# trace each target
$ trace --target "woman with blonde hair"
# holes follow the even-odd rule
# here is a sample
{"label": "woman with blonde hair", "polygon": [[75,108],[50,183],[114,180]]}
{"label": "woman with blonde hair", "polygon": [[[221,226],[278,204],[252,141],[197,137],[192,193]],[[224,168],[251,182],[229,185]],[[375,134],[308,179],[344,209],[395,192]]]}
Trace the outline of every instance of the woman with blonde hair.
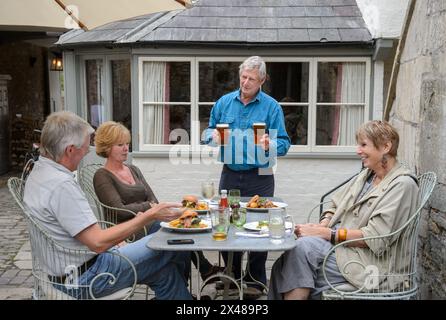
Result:
{"label": "woman with blonde hair", "polygon": [[[158,202],[157,198],[138,167],[125,163],[128,157],[129,149],[129,144],[131,139],[130,132],[123,124],[112,121],[108,121],[100,125],[96,132],[95,138],[96,152],[99,156],[106,158],[106,162],[103,168],[98,169],[93,180],[96,194],[99,200],[105,204],[114,207],[127,209],[136,213],[146,211]],[[203,279],[223,270],[219,267],[211,264],[204,256],[202,252],[198,252],[200,259],[200,272]],[[155,233],[160,227],[159,220],[146,226],[147,234]],[[134,215],[128,215],[123,213],[118,218],[118,224],[131,219]],[[144,237],[143,231],[137,233],[137,238]],[[195,255],[196,254],[192,254],[192,258],[195,265],[197,265]]]}

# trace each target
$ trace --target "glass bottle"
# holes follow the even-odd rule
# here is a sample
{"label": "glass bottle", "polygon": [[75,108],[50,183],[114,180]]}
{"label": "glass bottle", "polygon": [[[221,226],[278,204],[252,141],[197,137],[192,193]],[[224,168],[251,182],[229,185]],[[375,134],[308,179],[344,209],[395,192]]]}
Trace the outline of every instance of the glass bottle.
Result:
{"label": "glass bottle", "polygon": [[227,208],[229,205],[228,206],[227,190],[223,189],[222,191],[221,189],[221,196],[219,204],[220,208],[221,207]]}

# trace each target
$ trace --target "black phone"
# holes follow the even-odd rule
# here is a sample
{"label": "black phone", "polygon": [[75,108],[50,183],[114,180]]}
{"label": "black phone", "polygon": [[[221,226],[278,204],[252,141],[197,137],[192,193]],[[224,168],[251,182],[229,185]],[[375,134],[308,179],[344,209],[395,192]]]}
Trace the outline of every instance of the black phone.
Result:
{"label": "black phone", "polygon": [[167,240],[167,242],[169,245],[184,244],[194,244],[194,240],[192,239],[171,239]]}

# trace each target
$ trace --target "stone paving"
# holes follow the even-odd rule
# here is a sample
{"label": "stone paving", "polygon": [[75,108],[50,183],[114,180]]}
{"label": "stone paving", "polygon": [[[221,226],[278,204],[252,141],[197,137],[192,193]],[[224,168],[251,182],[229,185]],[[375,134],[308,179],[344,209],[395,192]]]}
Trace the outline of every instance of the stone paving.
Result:
{"label": "stone paving", "polygon": [[[0,176],[0,300],[27,300],[32,299],[32,295],[33,279],[31,271],[32,266],[31,257],[31,252],[26,222],[8,189],[6,185],[7,179],[11,176],[18,176],[20,173],[14,173],[3,176]],[[145,286],[138,286],[137,290],[131,300],[140,300],[145,299]],[[280,253],[270,253],[266,264],[268,276],[270,272],[272,265]],[[203,293],[215,298],[217,293],[214,285],[209,285],[204,289]],[[216,252],[205,252],[206,257],[213,263],[218,263],[218,256]],[[196,282],[197,272],[193,268],[193,292],[196,293]],[[153,292],[149,291],[149,299],[153,297]],[[266,299],[265,295],[260,299]]]}
{"label": "stone paving", "polygon": [[31,258],[29,240],[26,222],[20,212],[7,188],[6,183],[8,176],[2,176],[0,179],[0,300],[11,299],[31,299],[32,293],[33,280],[31,272]]}

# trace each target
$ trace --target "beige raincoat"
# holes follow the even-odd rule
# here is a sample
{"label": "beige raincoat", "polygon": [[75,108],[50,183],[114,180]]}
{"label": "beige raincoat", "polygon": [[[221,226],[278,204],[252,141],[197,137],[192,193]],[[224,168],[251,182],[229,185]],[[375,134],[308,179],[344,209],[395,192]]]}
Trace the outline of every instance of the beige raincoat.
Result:
{"label": "beige raincoat", "polygon": [[[399,228],[416,212],[417,206],[418,187],[416,178],[406,169],[398,163],[384,178],[377,186],[367,192],[362,198],[356,201],[357,196],[361,191],[367,178],[371,174],[371,170],[367,169],[362,172],[334,195],[332,199],[332,205],[326,212],[332,212],[334,215],[329,225],[330,228],[340,221],[340,227],[348,229],[361,229],[364,237],[384,235],[393,232]],[[387,254],[391,246],[397,246],[395,252],[400,252],[401,243],[394,237],[390,239],[366,241],[368,248],[342,246],[336,249],[336,258],[338,266],[346,279],[352,284],[359,288],[364,285],[368,272],[375,270],[379,271],[379,285],[382,286],[384,282],[394,288],[403,279],[390,279],[386,276],[390,270],[401,270],[407,263],[407,259],[398,259],[395,254]],[[352,261],[356,261],[361,263],[349,263]],[[364,268],[371,265],[372,269]],[[378,284],[375,282],[374,290]]]}

